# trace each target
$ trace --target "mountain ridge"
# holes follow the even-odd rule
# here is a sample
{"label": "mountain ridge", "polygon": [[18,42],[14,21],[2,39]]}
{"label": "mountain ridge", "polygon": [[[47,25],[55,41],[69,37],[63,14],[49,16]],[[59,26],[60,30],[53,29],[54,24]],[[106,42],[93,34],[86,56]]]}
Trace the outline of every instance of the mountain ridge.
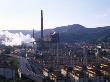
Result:
{"label": "mountain ridge", "polygon": [[[89,42],[93,41],[97,42],[95,41],[103,41],[107,42],[105,41],[109,42],[110,40],[110,26],[99,27],[93,28],[88,28],[79,24],[74,24],[72,25],[64,26],[53,28],[55,29],[44,29],[44,36],[45,36],[55,31],[55,32],[59,32],[60,36],[60,41],[63,42],[71,42],[78,41],[80,42],[85,41],[89,41],[87,42],[91,41]],[[25,30],[20,30],[16,31],[8,30],[8,31],[13,33],[20,32],[20,31],[24,33],[25,34],[31,34],[32,36],[32,30],[29,30],[25,31],[27,30],[23,31]],[[35,29],[35,33],[36,37],[40,37],[40,31],[36,31]]]}

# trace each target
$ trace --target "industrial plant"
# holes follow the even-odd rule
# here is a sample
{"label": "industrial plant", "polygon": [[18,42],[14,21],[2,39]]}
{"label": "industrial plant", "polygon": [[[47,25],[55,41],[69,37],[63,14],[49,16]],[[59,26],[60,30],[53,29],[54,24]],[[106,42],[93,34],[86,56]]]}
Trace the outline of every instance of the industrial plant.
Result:
{"label": "industrial plant", "polygon": [[[2,43],[7,45],[1,45],[0,52],[1,55],[0,60],[0,76],[3,76],[1,77],[6,78],[5,82],[20,82],[20,78],[21,80],[23,77],[27,78],[32,81],[26,81],[29,82],[75,82],[110,82],[110,43],[100,42],[96,44],[96,43],[81,42],[65,43],[61,42],[60,37],[60,32],[54,32],[56,31],[51,32],[47,35],[49,36],[44,36],[43,16],[43,10],[41,10],[41,33],[39,38],[36,38],[35,31],[33,28],[32,35],[32,36],[27,35],[27,36],[22,35],[24,34],[16,34],[16,36],[21,36],[26,39],[22,40],[22,38],[20,38],[18,39],[22,42],[15,46],[11,46],[13,43],[8,44],[9,41],[13,41],[7,37]],[[8,61],[3,61],[6,59]],[[5,34],[8,33],[7,31]],[[17,44],[18,42],[14,43]],[[21,44],[20,45],[20,46],[17,45]],[[14,63],[12,61],[13,59]],[[6,71],[3,70],[7,69],[6,70]],[[7,72],[8,74],[8,75],[6,74]]]}

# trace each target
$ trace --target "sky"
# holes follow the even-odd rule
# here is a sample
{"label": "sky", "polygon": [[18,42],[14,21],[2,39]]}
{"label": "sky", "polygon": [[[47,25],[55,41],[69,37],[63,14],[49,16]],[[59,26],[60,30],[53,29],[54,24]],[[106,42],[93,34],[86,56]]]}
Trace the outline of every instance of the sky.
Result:
{"label": "sky", "polygon": [[40,12],[42,8],[44,15],[44,29],[46,29],[58,27],[63,26],[75,24],[80,24],[88,28],[92,28],[104,26],[109,26],[110,24],[110,0],[0,0],[0,29],[3,30],[32,30],[33,28],[37,30],[40,30]]}

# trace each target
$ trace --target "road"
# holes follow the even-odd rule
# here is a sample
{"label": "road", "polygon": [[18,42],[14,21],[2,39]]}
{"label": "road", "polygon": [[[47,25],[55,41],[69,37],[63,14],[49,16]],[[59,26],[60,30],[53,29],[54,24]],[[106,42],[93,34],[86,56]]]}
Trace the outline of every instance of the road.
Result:
{"label": "road", "polygon": [[[30,63],[25,57],[23,57],[16,55],[10,54],[6,54],[6,55],[14,57],[18,59],[20,66],[21,73],[27,77],[35,81],[36,82],[42,82],[43,76],[40,74],[39,69],[37,69],[38,68],[34,66],[34,63],[31,62],[31,64],[30,66]],[[36,68],[36,73],[34,72],[33,71],[31,67],[32,64],[32,67],[33,65],[35,70]],[[30,59],[30,61],[31,61],[31,60]]]}

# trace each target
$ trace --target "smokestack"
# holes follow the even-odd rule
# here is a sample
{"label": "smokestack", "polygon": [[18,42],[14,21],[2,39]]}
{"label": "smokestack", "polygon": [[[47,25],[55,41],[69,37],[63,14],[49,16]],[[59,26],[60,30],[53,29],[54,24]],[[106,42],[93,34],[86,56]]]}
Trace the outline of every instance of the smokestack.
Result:
{"label": "smokestack", "polygon": [[[34,32],[34,28],[33,30],[33,34],[32,35],[35,40]],[[33,43],[33,48],[34,46],[34,41]]]}
{"label": "smokestack", "polygon": [[41,10],[41,40],[43,40],[43,10]]}
{"label": "smokestack", "polygon": [[33,38],[35,38],[34,33],[34,28],[33,31]]}

